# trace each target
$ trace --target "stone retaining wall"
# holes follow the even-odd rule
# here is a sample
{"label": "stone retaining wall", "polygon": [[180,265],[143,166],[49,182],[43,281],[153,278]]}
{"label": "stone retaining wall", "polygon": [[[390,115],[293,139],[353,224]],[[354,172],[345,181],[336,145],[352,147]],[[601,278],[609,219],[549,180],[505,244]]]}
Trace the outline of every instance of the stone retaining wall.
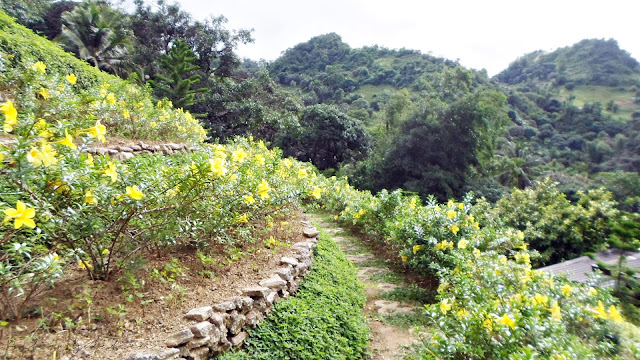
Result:
{"label": "stone retaining wall", "polygon": [[272,272],[272,276],[264,279],[254,286],[242,290],[243,296],[231,297],[220,303],[214,304],[204,304],[200,307],[192,309],[185,315],[185,328],[172,334],[164,334],[167,349],[159,352],[136,352],[129,355],[123,360],[163,360],[174,359],[205,360],[212,356],[216,356],[233,348],[241,347],[248,335],[247,330],[255,328],[265,317],[279,300],[295,294],[301,282],[310,269],[313,261],[313,249],[317,244],[318,230],[312,227],[308,221],[302,221],[305,227],[303,231],[306,241],[299,242],[292,245],[290,254],[280,259],[280,267]]}
{"label": "stone retaining wall", "polygon": [[169,143],[156,145],[147,144],[141,141],[127,145],[118,145],[106,147],[91,147],[86,149],[86,152],[96,155],[105,154],[120,160],[126,160],[136,155],[145,154],[151,154],[155,153],[169,155],[176,153],[185,153],[193,151],[195,149],[189,145],[183,144]]}

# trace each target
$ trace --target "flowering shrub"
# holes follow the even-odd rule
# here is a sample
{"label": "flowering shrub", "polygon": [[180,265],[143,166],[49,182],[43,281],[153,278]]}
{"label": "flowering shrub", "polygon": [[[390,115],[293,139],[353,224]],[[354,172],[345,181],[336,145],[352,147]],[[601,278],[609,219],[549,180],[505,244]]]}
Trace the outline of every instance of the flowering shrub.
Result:
{"label": "flowering shrub", "polygon": [[400,190],[391,192],[383,191],[376,196],[353,189],[343,179],[326,179],[327,194],[320,200],[326,208],[337,213],[336,219],[372,234],[397,250],[402,262],[416,271],[437,276],[440,284],[438,291],[438,303],[424,306],[432,321],[432,327],[425,330],[421,343],[414,347],[409,359],[467,359],[471,358],[562,359],[638,358],[640,354],[640,340],[638,329],[624,320],[614,300],[606,291],[579,284],[532,269],[530,260],[538,256],[538,252],[529,250],[525,232],[505,226],[485,202],[473,206],[469,197],[460,202],[450,201],[445,204],[437,204],[432,198],[422,205],[420,199],[414,196],[404,196]]}

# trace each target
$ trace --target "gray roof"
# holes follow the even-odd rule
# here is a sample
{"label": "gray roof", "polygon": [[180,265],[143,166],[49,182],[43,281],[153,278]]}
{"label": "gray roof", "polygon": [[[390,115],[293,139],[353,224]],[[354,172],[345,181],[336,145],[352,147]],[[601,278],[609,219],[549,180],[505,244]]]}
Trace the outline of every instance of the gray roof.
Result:
{"label": "gray roof", "polygon": [[[593,270],[597,265],[598,261],[611,265],[616,264],[622,252],[616,249],[612,249],[604,252],[595,253],[594,256],[597,260],[592,259],[587,256],[583,256],[570,260],[540,268],[538,270],[546,271],[566,275],[568,279],[577,282],[586,283]],[[635,270],[640,270],[640,252],[625,252],[626,260],[625,264],[626,266]]]}

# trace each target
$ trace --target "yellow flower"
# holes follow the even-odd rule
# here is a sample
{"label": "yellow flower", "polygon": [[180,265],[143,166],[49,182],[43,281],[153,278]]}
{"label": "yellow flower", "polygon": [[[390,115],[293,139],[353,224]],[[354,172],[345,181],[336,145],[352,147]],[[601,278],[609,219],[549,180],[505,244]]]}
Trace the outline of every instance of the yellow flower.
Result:
{"label": "yellow flower", "polygon": [[488,317],[483,321],[482,326],[489,331],[492,331],[493,327],[493,321],[491,317]]}
{"label": "yellow flower", "polygon": [[132,186],[134,187],[127,186],[126,188],[126,192],[123,196],[127,196],[135,200],[140,200],[143,198],[144,194],[140,191],[138,190],[137,185]]}
{"label": "yellow flower", "polygon": [[283,163],[284,167],[289,168],[293,165],[293,163],[289,158],[282,160],[282,165]]}
{"label": "yellow flower", "polygon": [[598,318],[605,319],[607,318],[607,314],[603,304],[602,301],[598,301],[598,305],[596,309],[593,309],[593,311],[594,315]]}
{"label": "yellow flower", "polygon": [[126,110],[126,109],[122,111],[122,113],[123,117],[128,118],[130,118],[130,114],[128,110]]}
{"label": "yellow flower", "polygon": [[264,166],[265,164],[265,159],[262,155],[258,154],[257,153],[254,157],[258,166]]}
{"label": "yellow flower", "polygon": [[611,305],[609,309],[609,317],[617,323],[619,323],[623,322],[623,319],[620,313],[616,307],[617,306]]}
{"label": "yellow flower", "polygon": [[215,177],[220,177],[224,175],[227,171],[225,165],[225,160],[222,158],[216,158],[212,160],[209,160],[211,169],[212,172]]}
{"label": "yellow flower", "polygon": [[73,137],[70,135],[69,135],[67,130],[65,128],[65,138],[62,140],[56,142],[54,143],[66,146],[67,146],[73,149],[75,149],[78,147],[74,144],[73,143]]}
{"label": "yellow flower", "polygon": [[77,80],[77,78],[75,74],[70,74],[65,77],[67,82],[73,85],[75,85]]}
{"label": "yellow flower", "polygon": [[57,159],[55,156],[57,154],[49,144],[47,144],[42,147],[42,150],[39,150],[33,147],[27,154],[27,159],[33,166],[38,167],[42,165],[47,167],[53,164],[57,163]]}
{"label": "yellow flower", "polygon": [[85,203],[90,204],[97,204],[98,202],[97,198],[93,195],[90,189],[87,189],[85,192],[84,201]]}
{"label": "yellow flower", "polygon": [[235,150],[232,154],[232,160],[235,162],[242,162],[246,159],[248,155],[247,154],[242,148]]}
{"label": "yellow flower", "polygon": [[415,209],[417,204],[417,199],[415,198],[411,198],[409,203],[409,207],[412,209]]}
{"label": "yellow flower", "polygon": [[500,317],[500,323],[501,323],[508,326],[512,329],[516,328],[515,327],[515,322],[506,312],[501,319]]}
{"label": "yellow flower", "polygon": [[152,127],[152,128],[157,126],[157,123],[154,121],[153,121],[149,123],[149,126]]}
{"label": "yellow flower", "polygon": [[109,93],[106,97],[105,101],[109,104],[112,105],[114,105],[115,104],[117,100],[114,94],[113,93]]}
{"label": "yellow flower", "polygon": [[321,199],[322,189],[316,186],[311,192],[311,196],[312,196],[317,199]]}
{"label": "yellow flower", "polygon": [[413,253],[416,254],[418,254],[416,253],[424,247],[421,245],[414,245],[413,248]]}
{"label": "yellow flower", "polygon": [[35,222],[32,220],[35,216],[35,209],[27,207],[22,201],[18,200],[16,204],[16,209],[10,208],[4,210],[5,216],[3,223],[7,223],[13,219],[14,221],[14,228],[17,229],[21,228],[23,225],[31,228],[35,228],[36,226]]}
{"label": "yellow flower", "polygon": [[270,236],[269,241],[269,245],[272,246],[276,245],[276,241],[274,237],[272,236]]}
{"label": "yellow flower", "polygon": [[103,172],[105,176],[106,176],[110,177],[112,182],[116,182],[118,178],[117,168],[116,165],[109,161]]}
{"label": "yellow flower", "polygon": [[409,258],[405,255],[404,255],[401,257],[402,261],[402,262],[406,262],[408,259]]}
{"label": "yellow flower", "polygon": [[267,199],[270,197],[268,193],[271,189],[266,180],[263,179],[261,183],[258,186],[258,195],[263,199]]}
{"label": "yellow flower", "polygon": [[440,309],[442,313],[446,315],[446,314],[452,307],[451,303],[449,303],[449,299],[445,299],[441,301],[440,305]]}
{"label": "yellow flower", "polygon": [[39,72],[44,74],[46,71],[46,64],[45,64],[41,61],[39,61],[32,65],[31,69],[32,69]]}
{"label": "yellow flower", "polygon": [[458,242],[458,248],[461,249],[465,249],[467,246],[469,242],[468,241],[468,240],[463,239]]}
{"label": "yellow flower", "polygon": [[572,291],[573,289],[570,285],[566,284],[561,289],[561,291],[563,295],[568,297],[571,296]]}
{"label": "yellow flower", "polygon": [[562,318],[561,309],[559,306],[557,301],[554,301],[551,307],[549,310],[551,313],[552,318],[556,320],[561,320]]}
{"label": "yellow flower", "polygon": [[246,195],[244,199],[245,204],[249,205],[255,203],[255,198],[251,195]]}
{"label": "yellow flower", "polygon": [[546,305],[548,302],[548,297],[540,294],[538,293],[536,293],[533,299],[534,303],[538,305]]}
{"label": "yellow flower", "polygon": [[0,106],[0,111],[5,115],[4,128],[4,132],[10,132],[13,130],[13,126],[17,125],[17,111],[13,104],[11,100],[8,100]]}
{"label": "yellow flower", "polygon": [[102,143],[106,142],[106,139],[104,135],[106,134],[106,128],[104,125],[100,124],[100,120],[96,121],[96,125],[94,127],[84,130],[89,133],[90,137],[94,137],[101,141]]}
{"label": "yellow flower", "polygon": [[456,214],[456,212],[452,210],[451,210],[447,212],[447,216],[451,219],[455,218]]}
{"label": "yellow flower", "polygon": [[474,256],[474,257],[479,258],[481,255],[481,253],[479,249],[475,248],[474,249],[472,252]]}
{"label": "yellow flower", "polygon": [[449,230],[455,234],[453,235],[457,235],[457,234],[459,231],[460,230],[457,224],[453,224],[449,226]]}
{"label": "yellow flower", "polygon": [[85,161],[84,162],[85,164],[90,166],[94,166],[93,156],[89,153],[87,153],[87,157]]}
{"label": "yellow flower", "polygon": [[248,219],[247,214],[243,214],[243,215],[237,218],[236,221],[242,223],[247,223],[248,221]]}
{"label": "yellow flower", "polygon": [[84,269],[82,270],[89,268],[87,269],[91,270],[93,269],[93,265],[88,261],[86,261],[78,260],[77,263],[79,267],[79,268]]}
{"label": "yellow flower", "polygon": [[449,283],[445,281],[446,282],[442,282],[437,289],[438,294],[439,293],[445,290],[446,290],[449,285]]}
{"label": "yellow flower", "polygon": [[308,174],[305,168],[301,168],[298,172],[298,178],[301,179],[305,178]]}
{"label": "yellow flower", "polygon": [[39,94],[46,100],[51,97],[51,94],[49,90],[45,88],[41,88],[38,92],[38,94]]}
{"label": "yellow flower", "polygon": [[110,253],[109,249],[105,249],[100,253],[103,255],[108,255]]}
{"label": "yellow flower", "polygon": [[594,296],[598,294],[597,290],[593,287],[590,287],[588,293],[590,296]]}
{"label": "yellow flower", "polygon": [[462,203],[458,203],[458,209],[463,210],[464,208],[464,204]]}

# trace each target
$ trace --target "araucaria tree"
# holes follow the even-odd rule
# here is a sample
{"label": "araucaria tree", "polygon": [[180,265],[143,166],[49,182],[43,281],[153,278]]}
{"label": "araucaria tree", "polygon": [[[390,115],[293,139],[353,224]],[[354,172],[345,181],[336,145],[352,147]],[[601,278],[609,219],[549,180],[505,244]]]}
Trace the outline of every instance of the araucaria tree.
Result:
{"label": "araucaria tree", "polygon": [[155,95],[161,98],[165,97],[172,101],[174,106],[178,108],[186,108],[198,102],[198,100],[195,95],[206,91],[206,88],[193,88],[194,85],[200,82],[200,75],[194,74],[200,68],[193,64],[197,59],[193,52],[187,43],[178,39],[173,45],[169,53],[162,56],[160,60],[161,64],[162,73],[156,74],[154,80],[149,81],[154,90]]}

